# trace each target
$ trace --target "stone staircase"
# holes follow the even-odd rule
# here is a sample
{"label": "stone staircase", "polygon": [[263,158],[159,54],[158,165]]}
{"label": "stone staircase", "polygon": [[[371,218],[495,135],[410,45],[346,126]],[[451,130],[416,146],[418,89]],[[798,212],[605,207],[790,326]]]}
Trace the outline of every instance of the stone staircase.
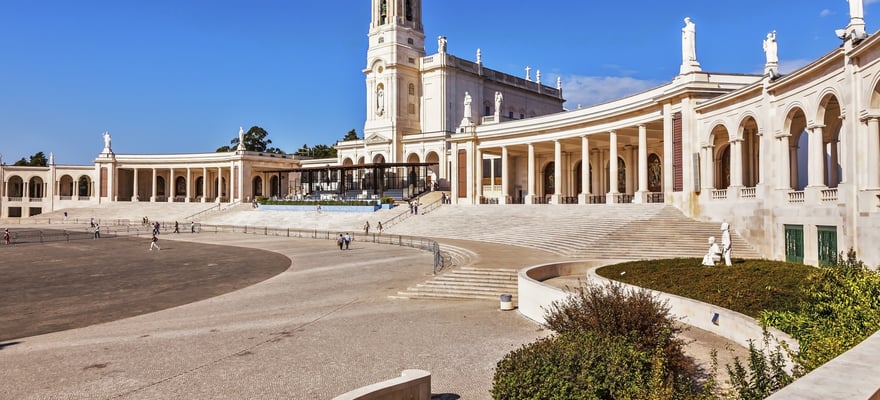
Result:
{"label": "stone staircase", "polygon": [[423,299],[476,299],[499,300],[501,294],[511,294],[515,303],[517,291],[517,271],[512,269],[493,269],[466,267],[460,267],[403,291],[399,292],[392,298]]}

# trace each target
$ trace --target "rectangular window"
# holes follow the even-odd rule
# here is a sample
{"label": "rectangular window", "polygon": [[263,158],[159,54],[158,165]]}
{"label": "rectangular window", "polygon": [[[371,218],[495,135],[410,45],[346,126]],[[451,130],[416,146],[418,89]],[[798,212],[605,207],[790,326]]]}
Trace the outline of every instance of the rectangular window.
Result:
{"label": "rectangular window", "polygon": [[834,226],[817,226],[818,252],[818,256],[820,265],[831,265],[836,264],[838,252],[837,243],[837,228]]}
{"label": "rectangular window", "polygon": [[803,263],[804,253],[804,234],[802,225],[784,225],[785,233],[785,253],[786,261],[790,262]]}

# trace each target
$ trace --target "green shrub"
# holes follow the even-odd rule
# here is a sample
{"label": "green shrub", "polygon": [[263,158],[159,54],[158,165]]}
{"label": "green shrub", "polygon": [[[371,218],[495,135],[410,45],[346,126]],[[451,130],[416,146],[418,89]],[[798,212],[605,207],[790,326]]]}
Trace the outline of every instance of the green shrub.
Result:
{"label": "green shrub", "polygon": [[497,365],[492,392],[494,399],[704,399],[714,387],[714,380],[712,376],[700,385],[700,372],[692,360],[683,353],[683,341],[676,336],[680,331],[669,313],[669,307],[645,290],[628,291],[619,283],[602,286],[582,283],[572,296],[551,306],[545,315],[546,327],[555,331],[556,335],[531,344],[509,354]]}
{"label": "green shrub", "polygon": [[854,251],[850,250],[845,258],[841,253],[836,264],[824,265],[809,276],[803,290],[804,300],[797,311],[781,312],[768,311],[761,314],[762,323],[776,327],[798,340],[800,349],[795,359],[807,373],[855,346],[880,328],[880,272],[869,269],[857,258]]}
{"label": "green shrub", "polygon": [[787,348],[777,345],[771,349],[770,342],[771,336],[765,329],[764,334],[764,351],[757,348],[753,341],[749,340],[749,357],[747,366],[744,366],[739,357],[735,357],[734,364],[726,366],[733,392],[729,398],[740,400],[762,400],[794,381],[794,376],[787,371],[787,355],[791,355]]}
{"label": "green shrub", "polygon": [[322,206],[375,206],[376,202],[371,200],[319,200],[321,201],[313,200],[270,200],[264,197],[258,198],[258,203],[266,205],[281,205],[316,206],[319,204]]}
{"label": "green shrub", "polygon": [[395,199],[392,197],[387,196],[383,196],[380,200],[382,204],[393,204],[395,203]]}
{"label": "green shrub", "polygon": [[675,396],[666,378],[662,352],[651,350],[639,350],[623,336],[601,336],[593,333],[569,332],[541,339],[512,352],[499,362],[496,368],[491,394],[494,399],[524,400],[528,399],[545,400],[610,399],[662,399],[685,398]]}

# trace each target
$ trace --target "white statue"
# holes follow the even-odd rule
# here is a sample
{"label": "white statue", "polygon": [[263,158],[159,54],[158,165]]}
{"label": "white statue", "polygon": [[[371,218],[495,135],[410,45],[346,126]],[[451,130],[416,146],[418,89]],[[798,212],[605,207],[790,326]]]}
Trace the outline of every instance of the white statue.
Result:
{"label": "white statue", "polygon": [[525,80],[527,81],[531,81],[531,76],[530,74],[531,68],[532,67],[528,66],[524,68],[526,73]]}
{"label": "white statue", "polygon": [[778,63],[777,47],[776,36],[776,31],[774,30],[767,34],[767,38],[763,42],[763,48],[766,54],[767,64],[774,64]]}
{"label": "white statue", "polygon": [[481,64],[482,62],[482,56],[481,49],[478,48],[476,54],[476,62],[477,64]]}
{"label": "white statue", "polygon": [[722,254],[725,261],[725,266],[732,266],[731,257],[731,238],[729,230],[729,224],[725,222],[721,224],[722,236]]}
{"label": "white statue", "polygon": [[384,111],[384,89],[380,86],[377,91],[377,107],[376,114],[380,116],[383,115]]}
{"label": "white statue", "polygon": [[688,16],[684,19],[685,25],[682,29],[682,45],[683,63],[688,64],[696,60],[695,39],[695,25]]}
{"label": "white statue", "polygon": [[704,257],[701,265],[706,266],[714,266],[716,262],[721,261],[722,253],[718,245],[714,236],[710,236],[708,240],[709,246],[710,244],[709,250]]}
{"label": "white statue", "polygon": [[536,72],[536,83],[541,83],[541,72],[542,71],[538,70]]}
{"label": "white statue", "polygon": [[556,86],[559,91],[560,89],[561,91],[562,87],[561,77],[557,77]]}
{"label": "white statue", "polygon": [[447,52],[447,38],[444,36],[438,36],[438,52],[442,54]]}
{"label": "white statue", "polygon": [[848,0],[850,12],[850,19],[856,18],[860,19],[864,17],[863,4],[862,0]]}
{"label": "white statue", "polygon": [[243,127],[240,126],[240,129],[238,134],[239,142],[237,148],[237,150],[245,150],[244,141],[244,134]]}
{"label": "white statue", "polygon": [[54,165],[55,163],[54,153],[52,152],[50,152],[49,157],[49,165]]}
{"label": "white statue", "polygon": [[499,92],[495,92],[495,115],[501,114],[501,105],[504,101],[504,95]]}
{"label": "white statue", "polygon": [[472,107],[471,109],[472,100],[471,95],[466,90],[464,98],[464,118],[468,120],[472,117]]}
{"label": "white statue", "polygon": [[108,152],[112,151],[111,150],[111,137],[108,131],[103,132],[104,146],[104,150]]}

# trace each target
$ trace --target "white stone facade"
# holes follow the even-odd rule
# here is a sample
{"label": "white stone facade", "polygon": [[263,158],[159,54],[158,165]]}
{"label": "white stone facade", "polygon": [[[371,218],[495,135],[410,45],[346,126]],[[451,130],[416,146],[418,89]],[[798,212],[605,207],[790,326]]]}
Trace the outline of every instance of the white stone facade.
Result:
{"label": "white stone facade", "polygon": [[[453,203],[548,203],[549,207],[572,202],[585,207],[603,203],[658,202],[674,205],[696,219],[728,222],[767,258],[795,260],[814,265],[852,247],[873,268],[880,264],[880,119],[880,35],[865,35],[863,15],[853,13],[842,45],[797,71],[780,77],[776,71],[774,47],[764,75],[708,73],[699,68],[696,51],[683,51],[681,74],[666,84],[616,101],[566,112],[561,88],[540,84],[538,76],[518,77],[485,68],[479,53],[473,62],[449,54],[445,37],[438,38],[436,53],[427,53],[419,0],[373,0],[365,76],[365,139],[337,143],[338,165],[416,162],[437,163],[428,174],[450,192]],[[3,168],[0,207],[5,218],[12,208],[28,209],[36,198],[52,199],[44,210],[72,207],[83,201],[205,201],[229,201],[253,198],[257,191],[270,196],[270,179],[280,170],[301,166],[298,160],[238,152],[194,155],[125,156],[102,153],[93,167]],[[275,191],[284,196],[293,190],[289,183]]]}

